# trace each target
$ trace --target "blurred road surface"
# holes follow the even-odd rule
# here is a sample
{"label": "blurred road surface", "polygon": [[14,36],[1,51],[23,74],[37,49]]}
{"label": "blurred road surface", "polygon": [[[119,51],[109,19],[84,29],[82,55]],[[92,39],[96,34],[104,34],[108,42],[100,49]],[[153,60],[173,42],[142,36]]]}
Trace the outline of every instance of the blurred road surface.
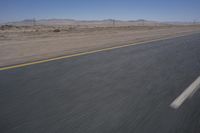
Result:
{"label": "blurred road surface", "polygon": [[106,51],[65,59],[24,67],[2,71],[0,71],[0,132],[3,133],[200,133],[200,91],[196,91],[194,95],[188,99],[177,109],[170,108],[170,104],[200,75],[200,34],[194,34],[188,36],[159,41]]}

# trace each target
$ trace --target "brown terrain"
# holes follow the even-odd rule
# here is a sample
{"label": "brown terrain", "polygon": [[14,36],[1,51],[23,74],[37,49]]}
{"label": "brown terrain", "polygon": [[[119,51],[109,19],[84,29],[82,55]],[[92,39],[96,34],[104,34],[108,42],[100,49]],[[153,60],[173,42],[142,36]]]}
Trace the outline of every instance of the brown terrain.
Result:
{"label": "brown terrain", "polygon": [[60,24],[55,23],[43,24],[46,22],[40,22],[40,24],[24,25],[15,24],[3,25],[0,28],[0,67],[23,63],[28,62],[50,58],[65,55],[105,48],[115,46],[157,39],[177,36],[200,32],[200,25],[172,25],[156,23],[143,21],[144,22],[111,22],[113,21],[105,23],[95,22],[86,22],[83,24],[80,22],[75,24],[69,23],[68,24],[64,23]]}

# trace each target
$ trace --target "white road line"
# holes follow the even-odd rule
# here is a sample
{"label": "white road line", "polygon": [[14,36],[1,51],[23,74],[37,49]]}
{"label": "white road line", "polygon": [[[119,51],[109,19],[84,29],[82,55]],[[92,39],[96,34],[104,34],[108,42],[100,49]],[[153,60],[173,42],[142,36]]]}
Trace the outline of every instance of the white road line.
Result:
{"label": "white road line", "polygon": [[192,97],[192,96],[200,87],[200,75],[185,91],[171,103],[170,106],[171,107],[175,109],[178,109],[184,102],[187,98]]}

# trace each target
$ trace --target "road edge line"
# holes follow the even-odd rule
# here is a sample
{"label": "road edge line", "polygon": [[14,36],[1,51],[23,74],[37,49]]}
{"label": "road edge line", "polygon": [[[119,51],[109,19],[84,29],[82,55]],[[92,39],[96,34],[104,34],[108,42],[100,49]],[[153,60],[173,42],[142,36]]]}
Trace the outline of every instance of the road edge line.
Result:
{"label": "road edge line", "polygon": [[124,45],[116,46],[105,48],[100,49],[96,50],[89,51],[77,53],[76,54],[66,55],[58,57],[54,57],[49,59],[45,59],[37,61],[30,62],[26,63],[16,64],[18,65],[13,65],[2,67],[0,67],[0,71],[8,70],[11,69],[24,67],[32,65],[44,63],[57,60],[69,58],[74,57],[85,55],[91,54],[99,52],[108,51],[110,50],[122,48],[136,45],[148,43],[160,41],[165,40],[177,38],[187,36],[194,34],[198,34],[196,33],[187,33],[189,34],[182,35],[171,37],[166,37],[155,39],[150,40],[146,41],[137,42],[129,44]]}

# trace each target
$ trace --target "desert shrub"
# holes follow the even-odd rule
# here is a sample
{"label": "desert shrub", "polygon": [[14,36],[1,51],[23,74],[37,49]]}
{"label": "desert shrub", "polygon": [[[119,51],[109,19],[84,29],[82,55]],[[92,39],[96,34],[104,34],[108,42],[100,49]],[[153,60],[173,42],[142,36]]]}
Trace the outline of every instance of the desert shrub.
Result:
{"label": "desert shrub", "polygon": [[53,32],[60,32],[62,30],[58,29],[54,29]]}
{"label": "desert shrub", "polygon": [[13,28],[15,26],[11,25],[2,25],[1,27],[0,25],[0,29],[3,30],[8,30]]}
{"label": "desert shrub", "polygon": [[70,27],[69,26],[68,31],[72,31],[75,30],[75,27]]}

